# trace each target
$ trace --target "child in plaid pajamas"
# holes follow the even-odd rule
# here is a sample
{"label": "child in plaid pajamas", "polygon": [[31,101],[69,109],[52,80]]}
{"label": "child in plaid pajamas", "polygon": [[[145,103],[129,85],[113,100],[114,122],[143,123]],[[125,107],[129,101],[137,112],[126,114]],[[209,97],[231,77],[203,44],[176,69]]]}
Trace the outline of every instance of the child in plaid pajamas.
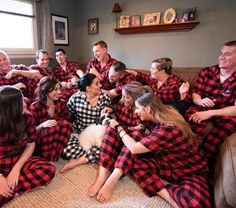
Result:
{"label": "child in plaid pajamas", "polygon": [[17,195],[31,190],[37,187],[45,185],[51,181],[55,174],[55,167],[44,159],[33,157],[31,157],[34,150],[36,135],[36,129],[35,122],[31,114],[27,113],[25,110],[25,104],[20,90],[10,86],[2,86],[0,89],[0,207],[12,199]]}
{"label": "child in plaid pajamas", "polygon": [[[141,120],[151,122],[155,125],[151,133],[147,136],[138,133],[132,137],[128,135],[124,129],[120,126],[116,120],[111,120],[110,125],[117,130],[119,137],[110,137],[109,141],[103,145],[104,153],[102,163],[100,167],[98,176],[93,188],[93,195],[97,195],[97,199],[102,202],[110,200],[115,187],[122,175],[129,173],[135,178],[147,195],[152,196],[158,195],[162,197],[174,207],[199,207],[210,207],[210,197],[207,179],[207,171],[208,173],[207,163],[203,153],[199,150],[192,132],[188,124],[180,114],[173,108],[162,103],[159,98],[152,93],[147,93],[137,99],[135,103],[136,107],[136,113],[140,116]],[[116,154],[115,150],[122,140],[125,146],[122,150],[122,152],[114,164],[114,158]],[[115,168],[110,175],[105,167]]]}
{"label": "child in plaid pajamas", "polygon": [[52,77],[46,76],[41,79],[38,87],[36,91],[36,101],[30,106],[30,110],[35,118],[37,127],[37,133],[36,152],[42,157],[50,161],[54,161],[58,159],[62,152],[69,139],[72,132],[72,125],[69,119],[69,113],[66,104],[64,100],[60,99],[60,94],[61,94],[59,81]]}
{"label": "child in plaid pajamas", "polygon": [[191,95],[187,92],[189,92],[189,83],[184,81],[177,76],[173,74],[172,73],[172,61],[170,58],[164,57],[166,58],[160,58],[152,61],[150,72],[151,73],[135,72],[137,71],[127,70],[127,71],[135,76],[137,81],[139,81],[144,84],[148,85],[153,91],[161,100],[164,104],[168,104],[173,106],[182,114],[184,114],[188,107],[190,102],[191,102]]}
{"label": "child in plaid pajamas", "polygon": [[[186,113],[186,118],[190,120],[190,124],[193,130],[198,136],[198,141],[210,162],[214,162],[215,158],[220,146],[227,137],[236,131],[236,39],[235,41],[231,41],[225,44],[221,50],[219,57],[219,64],[215,66],[204,68],[199,74],[193,90],[193,99],[194,105],[191,106]],[[205,130],[208,122],[213,122],[214,126],[207,136],[203,138],[203,133]]]}
{"label": "child in plaid pajamas", "polygon": [[[105,94],[101,92],[101,86],[98,79],[94,74],[89,73],[82,76],[77,84],[80,92],[76,93],[72,95],[67,104],[70,113],[73,118],[73,125],[75,129],[78,134],[91,124],[96,123],[96,119],[101,116],[101,113],[108,113],[112,111],[110,107],[111,103],[110,98]],[[69,141],[64,150],[63,149],[63,154],[65,158],[70,159],[68,163],[62,168],[61,172],[63,172],[70,169],[83,164],[96,162],[100,156],[100,147],[94,146],[87,151],[86,152],[80,144],[79,140],[76,136],[72,136]]]}

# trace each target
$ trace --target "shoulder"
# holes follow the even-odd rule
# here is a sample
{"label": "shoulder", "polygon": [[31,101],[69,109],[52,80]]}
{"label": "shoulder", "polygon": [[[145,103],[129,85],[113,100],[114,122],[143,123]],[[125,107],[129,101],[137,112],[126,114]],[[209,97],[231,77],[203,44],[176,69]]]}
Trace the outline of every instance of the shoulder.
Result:
{"label": "shoulder", "polygon": [[215,75],[219,74],[220,72],[220,70],[219,65],[213,65],[215,66],[211,66],[203,68],[200,72],[200,75],[206,75],[206,74],[214,76]]}

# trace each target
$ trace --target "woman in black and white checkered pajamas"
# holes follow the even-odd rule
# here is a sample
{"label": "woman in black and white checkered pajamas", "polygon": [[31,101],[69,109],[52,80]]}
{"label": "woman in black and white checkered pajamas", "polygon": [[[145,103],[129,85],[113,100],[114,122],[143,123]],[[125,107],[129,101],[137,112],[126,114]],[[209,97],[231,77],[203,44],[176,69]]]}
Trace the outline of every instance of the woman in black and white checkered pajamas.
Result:
{"label": "woman in black and white checkered pajamas", "polygon": [[[78,134],[85,129],[88,125],[96,123],[96,119],[100,116],[102,112],[107,112],[112,111],[111,107],[111,101],[108,95],[102,92],[101,91],[101,86],[97,77],[93,74],[85,74],[80,80],[77,85],[80,91],[72,95],[69,100],[67,104],[69,111],[73,118],[73,125],[75,130]],[[70,159],[68,163],[62,168],[61,173],[67,170],[83,164],[96,162],[100,157],[100,147],[95,146],[91,147],[88,151],[85,151],[82,146],[80,146],[79,138],[75,136],[71,136],[70,140],[64,149],[63,154],[65,158]]]}

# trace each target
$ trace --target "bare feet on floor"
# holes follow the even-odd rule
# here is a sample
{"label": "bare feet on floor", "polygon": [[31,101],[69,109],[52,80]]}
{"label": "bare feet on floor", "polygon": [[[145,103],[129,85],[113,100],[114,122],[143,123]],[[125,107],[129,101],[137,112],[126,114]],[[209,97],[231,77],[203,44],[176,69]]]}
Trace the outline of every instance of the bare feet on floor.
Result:
{"label": "bare feet on floor", "polygon": [[71,169],[74,168],[79,165],[78,163],[78,159],[72,159],[68,161],[63,167],[60,172],[63,173],[66,171]]}
{"label": "bare feet on floor", "polygon": [[113,194],[114,188],[115,188],[115,184],[109,183],[107,180],[106,182],[99,191],[97,196],[97,200],[103,203],[104,202],[106,202],[110,200]]}

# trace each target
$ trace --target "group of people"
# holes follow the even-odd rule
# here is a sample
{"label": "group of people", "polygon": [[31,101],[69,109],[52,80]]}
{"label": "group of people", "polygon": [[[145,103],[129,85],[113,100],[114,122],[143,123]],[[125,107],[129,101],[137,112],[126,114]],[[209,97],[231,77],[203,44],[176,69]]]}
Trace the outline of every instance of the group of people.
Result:
{"label": "group of people", "polygon": [[[6,52],[0,51],[0,206],[11,200],[14,196],[31,190],[36,187],[49,183],[55,175],[55,168],[51,162],[56,161],[59,157],[68,160],[62,169],[61,173],[80,165],[98,162],[99,166],[96,180],[88,190],[89,197],[94,197],[101,202],[109,201],[116,186],[122,176],[129,174],[133,177],[148,196],[154,196],[159,195],[174,207],[211,207],[211,197],[209,183],[209,164],[212,164],[222,142],[236,130],[236,41],[230,41],[222,47],[217,65],[205,68],[200,72],[193,91],[189,90],[189,84],[172,73],[172,60],[168,57],[156,59],[151,63],[150,73],[127,70],[125,64],[111,57],[108,53],[107,42],[99,41],[93,44],[94,58],[87,63],[87,68],[84,73],[75,62],[68,62],[64,49],[58,49],[55,54],[58,65],[55,69],[49,68],[49,58],[46,50],[39,50],[36,54],[36,64],[30,66],[20,65],[12,65]],[[103,114],[115,114],[115,118],[111,119],[103,137],[101,147],[93,146],[88,150],[84,150],[80,143],[78,135],[88,126],[95,123],[97,118]],[[214,123],[213,129],[206,135],[204,131],[209,121]]]}

